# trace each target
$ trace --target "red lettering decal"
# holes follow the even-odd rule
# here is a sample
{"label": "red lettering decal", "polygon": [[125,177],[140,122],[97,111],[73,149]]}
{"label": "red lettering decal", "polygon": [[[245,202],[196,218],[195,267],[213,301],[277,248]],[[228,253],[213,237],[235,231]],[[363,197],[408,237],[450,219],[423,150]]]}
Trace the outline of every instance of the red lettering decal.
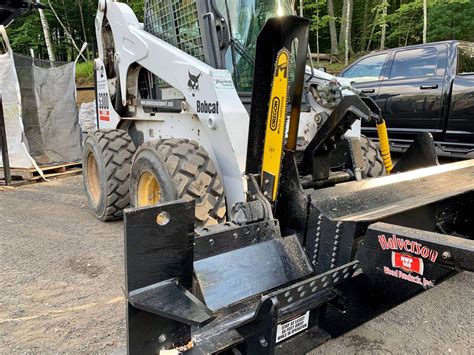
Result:
{"label": "red lettering decal", "polygon": [[416,252],[415,250],[414,254],[417,255],[421,254],[421,244],[415,242]]}
{"label": "red lettering decal", "polygon": [[412,252],[409,247],[411,247],[412,243],[410,240],[405,240],[404,244],[403,249],[408,252]]}
{"label": "red lettering decal", "polygon": [[404,240],[399,238],[395,237],[396,241],[397,241],[398,249],[399,250],[403,250],[404,244]]}
{"label": "red lettering decal", "polygon": [[379,235],[378,237],[379,243],[382,249],[385,250],[388,248],[387,241],[385,235]]}
{"label": "red lettering decal", "polygon": [[102,121],[110,121],[110,114],[109,110],[99,110],[99,120]]}
{"label": "red lettering decal", "polygon": [[439,253],[437,251],[433,250],[432,250],[430,254],[430,261],[434,263],[437,259]]}
{"label": "red lettering decal", "polygon": [[396,249],[396,236],[391,236],[393,237],[389,238],[388,242],[386,243],[388,243],[388,247],[391,249]]}

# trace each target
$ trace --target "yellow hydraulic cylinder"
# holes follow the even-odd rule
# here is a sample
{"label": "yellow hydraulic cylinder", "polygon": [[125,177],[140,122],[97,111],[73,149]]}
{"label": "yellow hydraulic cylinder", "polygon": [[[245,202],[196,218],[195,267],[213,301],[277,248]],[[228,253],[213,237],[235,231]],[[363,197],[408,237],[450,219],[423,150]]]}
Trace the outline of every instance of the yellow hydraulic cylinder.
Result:
{"label": "yellow hydraulic cylinder", "polygon": [[386,124],[383,119],[376,125],[377,129],[381,153],[383,160],[385,168],[387,174],[390,174],[393,168],[392,160],[391,157],[390,148],[387,130]]}

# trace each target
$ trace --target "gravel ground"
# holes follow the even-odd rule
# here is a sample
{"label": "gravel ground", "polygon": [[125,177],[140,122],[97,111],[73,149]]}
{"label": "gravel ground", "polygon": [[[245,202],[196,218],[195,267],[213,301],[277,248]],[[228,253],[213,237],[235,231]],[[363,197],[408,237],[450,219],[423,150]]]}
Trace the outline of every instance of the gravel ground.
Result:
{"label": "gravel ground", "polygon": [[[0,353],[111,353],[125,346],[125,307],[123,295],[123,261],[122,222],[103,224],[90,215],[82,189],[82,176],[76,177],[0,191],[0,270],[2,289],[0,296]],[[462,273],[339,338],[329,341],[311,354],[398,353],[443,353],[474,354],[474,348],[471,336],[474,304],[472,293],[474,282],[473,273]]]}

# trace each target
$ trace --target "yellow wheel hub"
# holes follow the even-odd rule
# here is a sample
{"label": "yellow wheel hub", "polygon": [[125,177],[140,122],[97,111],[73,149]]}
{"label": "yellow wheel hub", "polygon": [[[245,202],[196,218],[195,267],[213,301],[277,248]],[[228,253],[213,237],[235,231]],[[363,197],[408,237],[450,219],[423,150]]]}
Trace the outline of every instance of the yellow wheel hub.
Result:
{"label": "yellow wheel hub", "polygon": [[87,185],[94,204],[98,204],[101,196],[100,181],[99,171],[98,169],[97,162],[93,153],[91,151],[87,157],[87,162],[86,160],[87,168]]}
{"label": "yellow wheel hub", "polygon": [[138,207],[149,206],[158,204],[161,200],[162,197],[161,192],[161,187],[157,179],[152,173],[148,172],[144,172],[140,177],[138,182],[137,195],[137,203]]}

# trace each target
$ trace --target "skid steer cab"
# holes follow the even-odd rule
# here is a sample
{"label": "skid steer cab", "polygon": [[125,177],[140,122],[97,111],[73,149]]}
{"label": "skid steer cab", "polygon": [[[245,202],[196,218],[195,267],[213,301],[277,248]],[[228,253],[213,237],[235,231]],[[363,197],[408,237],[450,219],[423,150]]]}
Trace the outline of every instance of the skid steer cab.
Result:
{"label": "skid steer cab", "polygon": [[[128,5],[102,0],[97,17],[100,58],[96,61],[98,120],[101,129],[89,135],[84,143],[85,185],[94,213],[103,220],[124,217],[128,352],[134,354],[160,353],[231,354],[302,354],[444,280],[460,270],[472,270],[472,234],[474,198],[474,161],[467,161],[439,166],[430,135],[421,135],[396,165],[392,167],[383,121],[377,105],[330,77],[306,66],[310,21],[284,13],[283,1],[262,2],[248,23],[264,22],[253,40],[251,26],[240,32],[235,20],[244,5],[212,6],[212,2],[165,2],[173,8],[165,11],[160,1],[146,1],[145,24],[139,24]],[[364,154],[356,123],[363,119],[377,121],[383,156],[377,155],[381,172],[389,175],[369,179],[368,154]],[[244,32],[252,39],[242,44]],[[244,92],[250,80],[252,92]]]}

